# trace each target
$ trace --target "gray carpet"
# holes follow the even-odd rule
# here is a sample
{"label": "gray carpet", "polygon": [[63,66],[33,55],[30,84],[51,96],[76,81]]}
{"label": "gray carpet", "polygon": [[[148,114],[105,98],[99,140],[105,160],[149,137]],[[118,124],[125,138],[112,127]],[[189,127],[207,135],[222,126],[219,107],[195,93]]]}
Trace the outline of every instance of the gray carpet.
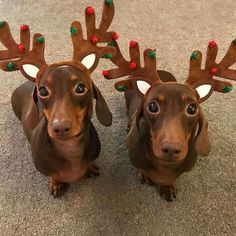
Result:
{"label": "gray carpet", "polygon": [[[71,186],[69,190],[62,198],[54,199],[48,192],[48,179],[36,171],[32,163],[29,147],[19,122],[13,114],[10,104],[11,92],[25,80],[19,72],[9,73],[0,72],[0,228],[0,235],[128,235],[168,235],[189,236],[212,235],[216,236],[227,235],[236,235],[235,188],[236,158],[236,108],[236,89],[228,94],[215,94],[202,106],[209,123],[210,135],[213,145],[211,154],[206,158],[200,157],[193,171],[182,176],[177,182],[178,194],[176,201],[170,204],[160,198],[155,188],[139,184],[135,171],[129,162],[126,149],[124,144],[126,120],[123,95],[113,90],[113,82],[105,81],[100,74],[101,70],[112,67],[110,63],[103,61],[93,75],[93,79],[106,98],[114,116],[113,126],[109,128],[102,127],[94,116],[93,120],[102,140],[102,150],[98,163],[101,168],[101,175],[95,179],[84,180],[77,184]],[[112,28],[120,34],[120,44],[125,55],[127,56],[128,43],[131,39],[139,41],[142,48],[149,47],[157,49],[158,68],[172,72],[178,80],[183,82],[187,75],[189,56],[193,50],[200,49],[204,54],[208,41],[215,39],[219,45],[219,58],[222,58],[232,39],[236,37],[235,25],[236,19],[235,0],[214,0],[210,1],[200,0],[179,0],[175,1],[147,0],[116,0],[116,13]],[[94,5],[100,17],[101,1],[83,0],[75,1],[43,0],[39,1],[23,0],[0,0],[0,18],[9,22],[15,37],[18,38],[18,26],[23,23],[30,24],[32,32],[40,32],[46,37],[46,55],[48,63],[71,58],[72,50],[69,31],[70,23],[76,19],[84,20],[83,12],[86,5]]]}

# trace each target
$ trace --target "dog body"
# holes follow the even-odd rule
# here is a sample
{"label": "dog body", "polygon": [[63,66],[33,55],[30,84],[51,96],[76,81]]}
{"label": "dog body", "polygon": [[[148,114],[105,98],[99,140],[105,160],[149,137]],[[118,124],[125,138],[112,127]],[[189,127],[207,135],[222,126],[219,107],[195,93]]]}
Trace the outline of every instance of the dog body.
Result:
{"label": "dog body", "polygon": [[[96,103],[98,118],[106,114],[108,121],[105,125],[111,122],[111,115],[102,95],[85,72],[82,73],[80,69],[69,65],[53,65],[45,70],[40,80],[35,83],[28,81],[23,84],[14,91],[12,97],[12,106],[16,115],[21,122],[25,133],[30,144],[34,163],[38,171],[45,175],[50,176],[50,186],[54,196],[59,196],[62,192],[62,185],[78,181],[86,175],[90,176],[99,174],[97,167],[93,165],[94,160],[99,156],[101,145],[98,135],[93,125],[90,120],[93,112],[93,97],[97,99],[97,105]],[[83,84],[84,91],[81,95],[75,92],[76,86]],[[49,96],[41,97],[39,91],[46,88]]]}
{"label": "dog body", "polygon": [[[178,84],[173,76],[167,72],[158,71],[160,78],[165,83],[159,84],[153,84],[144,97],[142,98],[135,89],[125,92],[126,105],[128,110],[130,130],[127,139],[127,143],[130,161],[139,171],[139,178],[142,183],[146,182],[160,186],[160,193],[170,202],[175,195],[175,180],[183,173],[191,170],[195,164],[197,156],[196,145],[197,136],[196,133],[199,125],[202,130],[207,130],[207,124],[205,120],[203,125],[203,116],[198,102],[199,98],[198,94],[189,85],[183,84]],[[207,155],[210,149],[209,141],[206,133],[199,130],[198,137],[207,141],[200,148],[203,154]],[[159,109],[158,113],[150,113],[147,108],[152,101],[157,102]],[[186,114],[186,110],[189,104],[195,104],[197,110],[194,115],[190,115]]]}

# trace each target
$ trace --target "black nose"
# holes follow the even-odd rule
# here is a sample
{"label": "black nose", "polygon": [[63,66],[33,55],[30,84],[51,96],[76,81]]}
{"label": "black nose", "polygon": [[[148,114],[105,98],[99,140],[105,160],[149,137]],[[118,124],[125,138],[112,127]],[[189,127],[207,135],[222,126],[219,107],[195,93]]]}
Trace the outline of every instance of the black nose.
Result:
{"label": "black nose", "polygon": [[177,158],[180,154],[182,150],[181,144],[177,143],[164,142],[163,144],[162,142],[161,149],[164,157],[172,159],[170,158]]}
{"label": "black nose", "polygon": [[69,135],[69,134],[71,131],[72,125],[71,127],[71,122],[66,121],[62,122],[57,121],[55,122],[56,121],[52,122],[52,127],[55,134],[59,136],[65,136]]}

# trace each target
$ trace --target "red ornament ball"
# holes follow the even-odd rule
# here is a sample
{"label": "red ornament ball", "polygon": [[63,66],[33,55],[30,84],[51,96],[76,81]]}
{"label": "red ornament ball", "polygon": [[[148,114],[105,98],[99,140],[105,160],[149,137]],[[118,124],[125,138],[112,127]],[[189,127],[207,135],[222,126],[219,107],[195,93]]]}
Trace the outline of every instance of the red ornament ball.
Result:
{"label": "red ornament ball", "polygon": [[210,70],[211,75],[216,75],[217,71],[218,73],[218,69],[219,68],[215,67],[211,69],[211,72]]}
{"label": "red ornament ball", "polygon": [[86,8],[86,13],[89,15],[95,14],[93,13],[95,12],[93,7],[90,6]]}
{"label": "red ornament ball", "polygon": [[133,48],[137,46],[137,42],[132,40],[130,42],[130,47]]}
{"label": "red ornament ball", "polygon": [[22,53],[25,52],[25,48],[23,44],[19,44],[18,46],[18,50]]}
{"label": "red ornament ball", "polygon": [[20,31],[26,31],[28,28],[28,26],[26,25],[21,25],[20,27]]}
{"label": "red ornament ball", "polygon": [[137,68],[137,63],[135,62],[131,62],[129,66],[131,68],[129,69],[133,69],[132,70]]}
{"label": "red ornament ball", "polygon": [[92,35],[90,38],[91,42],[95,44],[98,42],[98,37],[96,35]]}
{"label": "red ornament ball", "polygon": [[103,76],[106,77],[106,78],[110,76],[110,74],[108,70],[103,70],[105,71],[102,71]]}
{"label": "red ornament ball", "polygon": [[116,32],[112,34],[112,39],[114,40],[118,40],[119,37],[117,33]]}
{"label": "red ornament ball", "polygon": [[210,41],[208,45],[210,48],[215,48],[217,45],[218,44],[214,41]]}

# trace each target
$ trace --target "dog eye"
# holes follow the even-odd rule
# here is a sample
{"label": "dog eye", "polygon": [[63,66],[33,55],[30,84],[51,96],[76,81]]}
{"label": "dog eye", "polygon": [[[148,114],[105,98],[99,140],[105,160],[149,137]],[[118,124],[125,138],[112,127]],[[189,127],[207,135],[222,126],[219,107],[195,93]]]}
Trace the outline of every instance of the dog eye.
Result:
{"label": "dog eye", "polygon": [[47,97],[49,94],[49,92],[45,86],[41,86],[39,89],[39,95],[42,97]]}
{"label": "dog eye", "polygon": [[152,113],[158,113],[160,109],[159,110],[159,106],[157,102],[156,101],[152,101],[152,103],[151,101],[148,107],[149,112]]}
{"label": "dog eye", "polygon": [[85,85],[81,83],[76,86],[75,91],[77,94],[81,94],[85,93],[86,89]]}
{"label": "dog eye", "polygon": [[190,103],[187,108],[187,113],[190,115],[195,115],[197,112],[197,108],[196,104],[192,103]]}

